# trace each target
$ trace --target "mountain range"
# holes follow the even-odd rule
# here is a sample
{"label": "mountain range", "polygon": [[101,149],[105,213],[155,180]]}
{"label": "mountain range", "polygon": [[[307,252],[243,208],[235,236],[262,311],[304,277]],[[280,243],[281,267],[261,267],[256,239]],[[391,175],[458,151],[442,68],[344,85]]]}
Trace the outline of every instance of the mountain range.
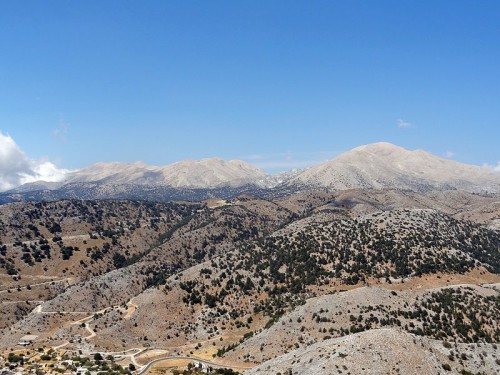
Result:
{"label": "mountain range", "polygon": [[[167,374],[202,374],[187,367],[200,361],[225,368],[211,374],[456,374],[499,374],[500,307],[500,174],[489,169],[446,160],[420,150],[410,151],[384,142],[358,147],[331,160],[307,169],[271,176],[245,162],[214,159],[181,162],[157,168],[140,163],[101,163],[68,174],[62,183],[37,182],[0,195],[0,202],[27,201],[0,205],[0,368],[25,358],[25,369],[34,369],[49,358],[61,370],[75,371],[66,358],[92,369],[141,375],[166,370]],[[24,342],[26,336],[34,340],[25,347],[15,344]]]}
{"label": "mountain range", "polygon": [[244,193],[263,196],[300,191],[324,190],[329,191],[356,189],[390,189],[419,192],[438,190],[458,190],[483,194],[500,194],[500,173],[484,167],[469,165],[441,158],[422,150],[410,150],[385,142],[380,142],[355,148],[333,159],[303,170],[297,170],[275,175],[266,174],[263,170],[241,160],[225,160],[218,158],[179,161],[162,167],[149,166],[141,162],[129,163],[98,163],[82,169],[68,173],[62,182],[48,182],[40,181],[23,185],[0,195],[0,204],[14,201],[51,200],[72,198],[83,199],[93,198],[97,199],[126,198],[158,200],[162,201],[183,199],[198,200],[215,197],[226,198]]}

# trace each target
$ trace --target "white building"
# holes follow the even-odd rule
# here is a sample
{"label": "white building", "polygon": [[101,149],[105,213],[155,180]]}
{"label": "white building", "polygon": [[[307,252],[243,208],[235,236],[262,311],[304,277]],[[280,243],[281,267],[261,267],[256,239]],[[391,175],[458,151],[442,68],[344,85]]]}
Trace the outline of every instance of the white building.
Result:
{"label": "white building", "polygon": [[39,336],[35,335],[26,335],[22,337],[21,336],[20,342],[19,340],[18,345],[25,346],[29,345]]}

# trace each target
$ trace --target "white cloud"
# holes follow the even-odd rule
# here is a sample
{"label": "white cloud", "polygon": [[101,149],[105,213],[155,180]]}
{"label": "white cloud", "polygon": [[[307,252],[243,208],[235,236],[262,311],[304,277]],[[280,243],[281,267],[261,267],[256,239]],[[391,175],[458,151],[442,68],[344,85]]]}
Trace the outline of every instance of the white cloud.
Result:
{"label": "white cloud", "polygon": [[40,181],[57,182],[63,179],[68,170],[58,168],[55,164],[47,160],[35,160],[31,159],[25,154],[8,134],[4,134],[0,132],[0,191],[9,190],[25,183]]}
{"label": "white cloud", "polygon": [[413,126],[413,124],[402,119],[398,119],[397,122],[399,128],[408,128]]}
{"label": "white cloud", "polygon": [[494,170],[498,172],[500,172],[500,160],[495,167],[494,165],[492,166],[487,166]]}
{"label": "white cloud", "polygon": [[495,165],[487,164],[488,163],[483,164],[483,167],[493,170],[497,172],[500,172],[500,161],[498,161],[496,167]]}

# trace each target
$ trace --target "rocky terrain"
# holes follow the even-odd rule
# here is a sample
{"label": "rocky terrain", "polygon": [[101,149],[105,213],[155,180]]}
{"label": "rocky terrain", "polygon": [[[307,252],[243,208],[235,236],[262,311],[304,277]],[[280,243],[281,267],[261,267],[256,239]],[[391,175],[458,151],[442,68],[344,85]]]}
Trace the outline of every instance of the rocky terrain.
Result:
{"label": "rocky terrain", "polygon": [[100,181],[105,183],[110,182],[114,184],[132,184],[156,186],[163,185],[179,188],[215,188],[221,186],[231,186],[236,187],[263,178],[266,174],[261,170],[243,161],[233,160],[226,161],[218,158],[180,161],[161,167],[154,167],[141,163],[99,163],[79,171],[69,173],[65,181],[66,183],[87,182],[93,182]]}
{"label": "rocky terrain", "polygon": [[260,365],[247,372],[247,374],[311,374],[416,374],[471,374],[482,373],[493,374],[498,371],[498,351],[495,345],[459,344],[451,344],[405,333],[396,328],[383,328],[350,335],[334,339],[328,339],[306,347],[295,350]]}
{"label": "rocky terrain", "polygon": [[[142,164],[97,165],[59,187],[43,185],[45,190],[22,189],[2,196],[34,201],[0,205],[0,351],[7,355],[20,349],[16,344],[25,335],[37,336],[29,347],[91,356],[96,352],[120,357],[121,365],[132,364],[143,372],[161,369],[167,373],[185,369],[190,360],[252,374],[288,374],[307,373],[343,374],[372,373],[407,374],[417,373],[496,374],[500,369],[498,347],[500,338],[500,196],[496,193],[497,173],[444,160],[421,151],[408,151],[384,143],[358,148],[326,164],[288,175],[271,188],[273,180],[246,164],[216,160],[182,163],[172,170],[154,170]],[[168,193],[183,194],[185,200],[168,201]],[[169,186],[151,183],[155,178],[171,181]],[[73,199],[51,200],[63,192]],[[95,200],[94,196],[119,197],[124,199]]]}
{"label": "rocky terrain", "polygon": [[[337,192],[304,192],[270,200],[242,196],[227,200],[216,199],[198,203],[158,203],[123,201],[67,201],[11,204],[0,207],[2,310],[0,345],[8,349],[27,333],[38,335],[36,346],[59,346],[87,351],[116,351],[142,347],[160,349],[163,356],[199,355],[232,366],[253,366],[263,363],[252,371],[266,371],[266,360],[282,372],[300,370],[312,359],[320,365],[345,371],[347,363],[335,350],[341,345],[352,356],[361,356],[381,334],[388,345],[417,345],[420,349],[414,359],[423,368],[471,371],[476,360],[483,372],[491,374],[497,363],[484,356],[499,339],[498,317],[500,313],[498,287],[500,233],[495,229],[500,213],[498,198],[456,191],[420,193],[385,190],[352,190]],[[460,346],[469,360],[450,360],[445,342]],[[407,361],[398,357],[379,371],[404,371]],[[437,346],[445,355],[431,355]]]}

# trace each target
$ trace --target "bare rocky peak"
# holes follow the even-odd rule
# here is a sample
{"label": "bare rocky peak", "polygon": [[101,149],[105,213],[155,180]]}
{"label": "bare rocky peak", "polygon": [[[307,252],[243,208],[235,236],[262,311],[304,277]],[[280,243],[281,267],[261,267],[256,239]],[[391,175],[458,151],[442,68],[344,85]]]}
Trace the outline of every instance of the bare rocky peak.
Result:
{"label": "bare rocky peak", "polygon": [[356,189],[381,189],[386,188],[418,191],[450,189],[456,189],[474,192],[500,192],[500,174],[483,167],[468,165],[441,158],[422,150],[411,151],[389,143],[381,142],[358,147],[341,155],[334,159],[310,168],[306,170],[290,181],[291,184],[332,188],[337,190]]}
{"label": "bare rocky peak", "polygon": [[227,161],[219,158],[210,158],[212,159],[192,160],[181,161],[159,168],[164,179],[170,186],[177,187],[205,188],[225,186],[230,186],[234,187],[243,185],[264,177],[267,175],[261,170],[245,162],[238,160],[231,160]]}
{"label": "bare rocky peak", "polygon": [[118,183],[125,183],[138,180],[147,173],[155,170],[158,167],[151,167],[141,162],[128,163],[112,162],[108,163],[100,162],[80,170],[68,174],[65,183],[74,182],[95,182],[105,180],[111,180]]}
{"label": "bare rocky peak", "polygon": [[68,175],[66,183],[83,182],[99,182],[115,184],[164,185],[179,188],[210,188],[228,186],[240,186],[266,176],[264,172],[249,164],[239,160],[231,160],[227,161],[219,158],[197,160],[186,160],[160,167],[147,165],[141,162],[131,163],[98,163],[86,168]]}

